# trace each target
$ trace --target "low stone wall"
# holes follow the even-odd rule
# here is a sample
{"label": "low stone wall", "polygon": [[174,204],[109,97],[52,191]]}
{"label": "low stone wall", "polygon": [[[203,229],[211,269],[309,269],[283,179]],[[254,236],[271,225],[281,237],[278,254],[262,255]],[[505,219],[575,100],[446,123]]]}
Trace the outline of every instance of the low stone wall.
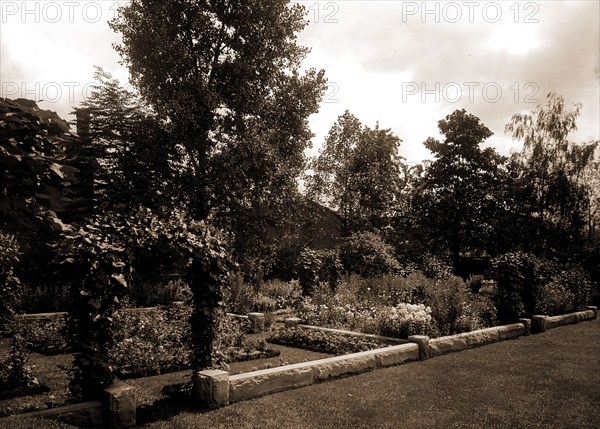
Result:
{"label": "low stone wall", "polygon": [[229,376],[225,371],[201,371],[196,377],[200,385],[195,389],[200,400],[212,408],[294,388],[308,386],[314,383],[334,378],[361,373],[377,368],[381,368],[418,360],[419,356],[419,349],[418,345],[410,343],[368,351],[279,367]]}
{"label": "low stone wall", "polygon": [[514,324],[482,329],[478,330],[429,340],[428,344],[429,350],[429,357],[434,357],[448,353],[455,352],[491,343],[526,335],[526,326],[523,322]]}
{"label": "low stone wall", "polygon": [[[94,401],[36,411],[19,415],[20,418],[32,418],[37,417],[54,418],[67,423],[83,427],[104,428],[108,427],[113,428],[128,428],[136,425],[136,397],[134,388],[125,384],[111,385],[103,390],[103,397],[101,401]],[[0,419],[0,427],[5,427],[2,423],[2,419]]]}
{"label": "low stone wall", "polygon": [[532,330],[535,332],[543,332],[548,329],[552,329],[558,327],[566,325],[578,323],[584,321],[597,319],[597,307],[589,306],[587,310],[555,316],[536,315],[532,316]]}

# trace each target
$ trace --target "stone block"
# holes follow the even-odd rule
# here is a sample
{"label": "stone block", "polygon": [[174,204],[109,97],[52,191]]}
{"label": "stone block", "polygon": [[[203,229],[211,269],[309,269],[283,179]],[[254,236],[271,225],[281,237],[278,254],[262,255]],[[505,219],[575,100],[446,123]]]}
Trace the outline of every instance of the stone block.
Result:
{"label": "stone block", "polygon": [[578,323],[582,321],[589,320],[593,319],[594,315],[593,310],[587,310],[585,311],[571,313],[555,316],[550,317],[546,317],[545,324],[545,329],[550,329],[561,326]]}
{"label": "stone block", "polygon": [[300,364],[246,373],[231,376],[229,380],[229,400],[232,403],[286,390],[310,385],[313,384],[313,369],[308,365]]}
{"label": "stone block", "polygon": [[287,317],[289,318],[285,318],[284,322],[285,324],[285,328],[295,328],[299,326],[301,322],[301,319],[296,317]]}
{"label": "stone block", "polygon": [[404,344],[402,345],[388,347],[376,350],[374,354],[376,368],[380,368],[402,364],[407,362],[420,360],[420,346],[417,344]]}
{"label": "stone block", "polygon": [[194,379],[194,387],[196,398],[203,406],[213,409],[229,405],[229,372],[218,370],[205,370],[196,372]]}
{"label": "stone block", "polygon": [[547,316],[541,315],[533,315],[531,319],[531,332],[536,333],[540,333],[545,332],[546,328],[546,322]]}
{"label": "stone block", "polygon": [[587,309],[588,310],[593,312],[593,316],[592,320],[597,320],[598,316],[598,310],[597,306],[588,306]]}
{"label": "stone block", "polygon": [[347,355],[334,357],[313,362],[313,373],[315,381],[321,381],[346,375],[361,373],[375,368],[375,357],[373,351],[368,351]]}
{"label": "stone block", "polygon": [[523,323],[516,323],[514,324],[499,326],[498,328],[500,340],[505,340],[525,335],[526,329]]}
{"label": "stone block", "polygon": [[264,331],[265,325],[265,315],[262,313],[248,313],[248,317],[250,322],[250,328],[252,333],[260,333]]}
{"label": "stone block", "polygon": [[531,332],[531,319],[525,318],[520,318],[519,321],[519,323],[523,324],[525,331],[524,336],[529,336]]}
{"label": "stone block", "polygon": [[417,344],[419,348],[419,360],[425,360],[429,359],[430,355],[429,343],[430,339],[429,336],[419,335],[408,336],[408,340],[412,342]]}
{"label": "stone block", "polygon": [[116,384],[103,389],[108,407],[108,422],[110,428],[126,428],[136,426],[136,397],[134,387],[124,384]]}

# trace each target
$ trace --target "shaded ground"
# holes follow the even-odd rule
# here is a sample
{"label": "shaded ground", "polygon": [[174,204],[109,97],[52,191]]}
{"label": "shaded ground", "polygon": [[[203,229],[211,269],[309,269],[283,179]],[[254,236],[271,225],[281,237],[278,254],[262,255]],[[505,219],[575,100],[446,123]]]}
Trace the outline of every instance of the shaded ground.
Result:
{"label": "shaded ground", "polygon": [[[72,355],[45,356],[37,353],[29,353],[27,362],[33,367],[34,373],[40,382],[50,388],[50,392],[36,395],[0,400],[0,415],[12,414],[54,407],[62,405],[68,400],[69,371],[72,365]],[[277,357],[234,363],[230,365],[230,373],[237,373],[244,372],[323,358],[332,356],[306,350],[269,344],[269,348],[279,350],[281,354]],[[191,370],[188,370],[142,378],[124,380],[129,384],[138,387],[138,403],[143,407],[166,398],[161,392],[165,385],[184,382],[191,379]],[[249,339],[256,341],[267,338],[268,333],[254,335],[249,335]],[[0,347],[8,348],[8,339],[0,340]],[[2,429],[2,424],[0,420],[0,429]]]}
{"label": "shaded ground", "polygon": [[[382,428],[600,428],[600,320],[554,329],[546,333],[502,342],[421,362],[417,362],[276,394],[209,412],[196,411],[191,407],[163,397],[151,397],[152,388],[143,387],[155,377],[135,381],[147,396],[142,402],[146,404],[139,412],[139,425],[146,428],[271,428],[275,429]],[[36,420],[18,422],[12,418],[10,422],[0,420],[0,427],[23,428],[55,427]]]}

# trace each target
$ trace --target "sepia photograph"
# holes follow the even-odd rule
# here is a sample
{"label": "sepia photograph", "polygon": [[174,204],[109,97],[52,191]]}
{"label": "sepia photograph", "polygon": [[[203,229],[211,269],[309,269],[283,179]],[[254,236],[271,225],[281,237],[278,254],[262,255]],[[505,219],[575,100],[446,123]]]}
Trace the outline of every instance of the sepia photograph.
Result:
{"label": "sepia photograph", "polygon": [[389,0],[0,0],[0,429],[148,428],[317,429],[599,429],[600,423],[600,0],[401,1]]}

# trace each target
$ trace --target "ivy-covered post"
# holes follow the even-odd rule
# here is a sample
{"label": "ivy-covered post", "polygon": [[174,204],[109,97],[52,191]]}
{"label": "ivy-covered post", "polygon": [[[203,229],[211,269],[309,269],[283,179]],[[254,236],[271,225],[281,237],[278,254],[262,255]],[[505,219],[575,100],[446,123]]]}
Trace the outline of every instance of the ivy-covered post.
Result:
{"label": "ivy-covered post", "polygon": [[109,353],[114,344],[113,325],[113,317],[127,291],[128,266],[125,262],[127,256],[124,246],[119,245],[117,234],[116,219],[111,219],[107,222],[91,221],[76,231],[69,229],[64,233],[62,242],[59,246],[64,259],[62,262],[74,276],[72,280],[71,293],[73,304],[68,313],[68,331],[71,349],[74,356],[74,374],[70,386],[72,398],[79,400],[94,400],[102,397],[102,390],[113,383],[115,377],[113,368],[110,364]]}
{"label": "ivy-covered post", "polygon": [[221,305],[222,295],[219,283],[215,282],[210,273],[204,271],[206,268],[202,262],[198,260],[194,260],[190,268],[190,272],[188,275],[188,280],[193,292],[193,308],[191,318],[191,328],[193,348],[192,362],[195,370],[205,369],[213,366],[213,345],[218,317],[219,312],[222,311]]}
{"label": "ivy-covered post", "polygon": [[191,230],[186,231],[186,247],[190,255],[191,262],[187,270],[187,280],[193,292],[193,309],[190,322],[193,347],[192,363],[194,370],[193,382],[198,383],[197,372],[212,367],[214,363],[213,345],[215,338],[217,323],[223,312],[222,302],[223,298],[223,290],[228,272],[229,258],[222,241],[217,233],[205,224],[201,222],[193,224]]}

